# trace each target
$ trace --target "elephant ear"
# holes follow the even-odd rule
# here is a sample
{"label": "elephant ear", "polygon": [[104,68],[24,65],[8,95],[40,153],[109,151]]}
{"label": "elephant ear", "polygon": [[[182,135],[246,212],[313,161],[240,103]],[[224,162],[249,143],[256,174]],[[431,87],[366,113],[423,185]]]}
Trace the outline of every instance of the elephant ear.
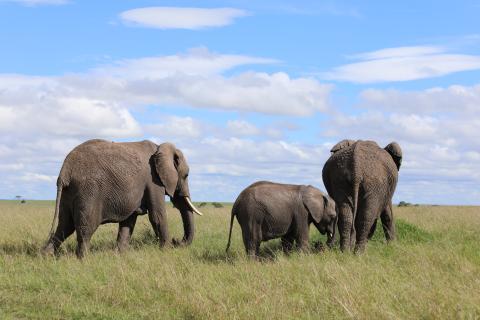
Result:
{"label": "elephant ear", "polygon": [[325,209],[326,203],[326,198],[321,191],[309,185],[302,188],[301,194],[303,203],[305,207],[316,223],[318,223],[321,221],[323,213]]}
{"label": "elephant ear", "polygon": [[400,168],[402,160],[402,152],[401,148],[398,143],[394,142],[389,143],[384,149],[390,154],[396,165],[398,170]]}
{"label": "elephant ear", "polygon": [[176,153],[176,149],[174,145],[170,143],[164,143],[158,146],[157,150],[153,156],[154,163],[156,171],[160,179],[166,190],[166,193],[171,197],[173,197],[175,192],[178,181],[178,175],[176,165],[176,161],[178,161]]}

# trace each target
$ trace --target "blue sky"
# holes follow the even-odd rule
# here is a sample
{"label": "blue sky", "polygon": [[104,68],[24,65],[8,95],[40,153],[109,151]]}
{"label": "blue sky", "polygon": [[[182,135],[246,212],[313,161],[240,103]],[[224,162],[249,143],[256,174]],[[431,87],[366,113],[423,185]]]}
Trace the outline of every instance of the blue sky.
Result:
{"label": "blue sky", "polygon": [[0,0],[0,194],[0,198],[13,198],[16,194],[32,199],[53,199],[55,192],[55,180],[65,155],[76,145],[92,137],[118,141],[152,140],[156,142],[171,141],[185,152],[191,168],[191,190],[193,200],[233,201],[238,193],[251,182],[262,179],[301,184],[312,184],[323,188],[321,170],[332,145],[343,138],[376,140],[382,147],[393,140],[399,142],[405,152],[395,199],[418,203],[459,204],[480,204],[480,143],[478,138],[480,107],[480,1],[405,1],[401,2],[291,1],[201,1],[157,1]]}

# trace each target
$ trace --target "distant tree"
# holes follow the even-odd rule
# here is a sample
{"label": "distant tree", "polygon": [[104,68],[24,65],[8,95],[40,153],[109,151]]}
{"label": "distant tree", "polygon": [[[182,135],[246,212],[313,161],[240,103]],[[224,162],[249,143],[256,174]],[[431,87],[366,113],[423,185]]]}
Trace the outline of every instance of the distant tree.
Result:
{"label": "distant tree", "polygon": [[26,200],[24,199],[22,199],[20,203],[24,204],[25,202],[26,204]]}
{"label": "distant tree", "polygon": [[207,205],[207,203],[205,202],[203,202],[199,204],[199,207],[203,207]]}
{"label": "distant tree", "polygon": [[217,202],[213,202],[212,205],[216,208],[221,208],[224,206],[222,204]]}
{"label": "distant tree", "polygon": [[398,207],[406,207],[411,206],[411,203],[406,202],[404,201],[400,201],[398,205]]}

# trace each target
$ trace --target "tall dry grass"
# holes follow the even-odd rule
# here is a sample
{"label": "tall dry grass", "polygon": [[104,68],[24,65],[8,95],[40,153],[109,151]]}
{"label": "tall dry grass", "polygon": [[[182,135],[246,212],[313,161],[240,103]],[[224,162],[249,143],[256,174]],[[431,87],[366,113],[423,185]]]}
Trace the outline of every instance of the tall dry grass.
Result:
{"label": "tall dry grass", "polygon": [[[337,249],[315,254],[292,254],[286,257],[279,249],[277,240],[262,245],[264,262],[249,261],[245,257],[239,226],[235,223],[231,253],[226,256],[225,251],[231,206],[216,209],[210,205],[203,208],[205,215],[197,219],[197,235],[191,247],[178,249],[158,249],[146,216],[139,217],[130,249],[120,256],[113,251],[117,226],[112,224],[101,226],[94,236],[90,253],[86,259],[79,261],[74,257],[75,239],[73,235],[64,245],[64,251],[59,258],[43,257],[37,253],[48,233],[53,213],[53,202],[28,202],[24,204],[2,201],[0,205],[0,319],[30,318],[37,319],[139,319],[165,318],[170,319],[294,319],[338,319],[347,318],[370,319],[455,319],[476,319],[480,317],[480,211],[478,207],[410,207],[394,209],[397,220],[398,241],[390,245],[385,245],[380,227],[364,255],[342,254]],[[169,208],[169,225],[172,236],[182,235],[181,219],[174,209]],[[322,238],[312,228],[311,242]]]}

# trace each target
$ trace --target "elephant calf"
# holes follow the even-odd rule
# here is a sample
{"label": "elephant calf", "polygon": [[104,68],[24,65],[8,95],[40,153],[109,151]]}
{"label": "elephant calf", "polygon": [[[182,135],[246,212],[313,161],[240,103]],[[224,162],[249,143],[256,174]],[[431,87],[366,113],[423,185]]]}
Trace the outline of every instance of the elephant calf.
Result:
{"label": "elephant calf", "polygon": [[309,250],[309,226],[312,222],[322,234],[328,233],[329,237],[332,237],[335,225],[336,215],[335,203],[331,198],[312,186],[283,184],[261,181],[253,184],[243,190],[236,200],[232,209],[229,236],[227,247],[227,252],[230,246],[233,222],[235,215],[240,225],[244,243],[247,254],[252,257],[258,256],[261,241],[265,241],[281,237],[283,250],[288,252],[293,246],[295,241],[299,250]]}

